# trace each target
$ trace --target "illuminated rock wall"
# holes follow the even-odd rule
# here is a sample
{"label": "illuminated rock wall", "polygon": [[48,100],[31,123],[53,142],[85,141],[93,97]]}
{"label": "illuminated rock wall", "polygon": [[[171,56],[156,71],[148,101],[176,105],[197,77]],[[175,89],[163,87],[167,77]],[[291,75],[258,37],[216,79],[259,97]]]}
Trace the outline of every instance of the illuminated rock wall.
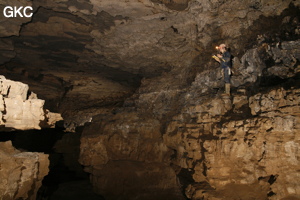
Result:
{"label": "illuminated rock wall", "polygon": [[1,124],[6,128],[1,129],[16,129],[20,130],[39,129],[43,127],[55,127],[56,120],[57,121],[63,120],[59,113],[51,113],[50,111],[43,108],[45,101],[37,98],[36,94],[33,93],[28,90],[29,89],[28,85],[18,82],[6,79],[5,77],[1,76],[0,83],[1,92],[0,97]]}
{"label": "illuminated rock wall", "polygon": [[48,174],[49,170],[48,168],[49,164],[48,155],[41,153],[25,152],[21,152],[13,147],[11,141],[6,142],[0,142],[0,198],[4,200],[15,199],[21,199],[36,200],[36,195],[38,190],[42,184],[43,177]]}

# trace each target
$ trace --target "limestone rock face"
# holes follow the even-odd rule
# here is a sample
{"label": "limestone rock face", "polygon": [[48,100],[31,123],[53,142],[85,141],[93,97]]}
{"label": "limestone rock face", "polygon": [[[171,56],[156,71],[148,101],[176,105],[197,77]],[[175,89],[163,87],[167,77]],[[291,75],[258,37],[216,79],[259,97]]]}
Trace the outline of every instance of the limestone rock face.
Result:
{"label": "limestone rock face", "polygon": [[[67,122],[66,126],[73,130],[75,126],[80,126],[89,121],[91,112],[104,113],[95,108],[112,107],[121,102],[133,93],[139,87],[141,78],[157,77],[176,68],[178,69],[194,66],[204,73],[198,77],[203,80],[203,91],[207,90],[205,81],[214,77],[210,73],[214,66],[211,55],[216,53],[214,47],[221,43],[227,43],[238,62],[248,62],[252,55],[256,55],[256,51],[250,52],[247,58],[241,60],[241,56],[258,41],[263,42],[273,40],[279,37],[269,37],[269,33],[277,32],[279,36],[287,40],[294,40],[300,33],[298,22],[299,2],[291,0],[258,1],[254,0],[237,1],[233,0],[226,1],[206,0],[136,0],[61,0],[9,1],[0,2],[1,8],[7,5],[33,6],[34,14],[32,18],[6,18],[1,15],[0,40],[0,63],[5,65],[0,71],[8,78],[25,82],[43,99],[47,101],[47,108],[62,113]],[[236,86],[247,80],[254,81],[255,73],[261,73],[262,66],[255,70],[250,62],[248,69],[237,73],[243,73],[243,77],[234,81]],[[278,65],[268,70],[274,74],[279,72]],[[285,67],[286,76],[290,76],[289,67]],[[220,87],[219,83],[213,83],[213,87]],[[280,55],[271,49],[275,56]],[[81,118],[73,117],[77,115],[83,116]],[[95,92],[98,96],[90,95]]]}
{"label": "limestone rock face", "polygon": [[[14,35],[18,36],[19,35],[19,31],[21,27],[22,24],[25,23],[29,22],[31,19],[30,17],[24,17],[8,18],[4,16],[4,9],[5,7],[9,6],[14,8],[15,7],[19,8],[21,6],[25,7],[28,6],[32,6],[32,2],[31,1],[21,0],[2,0],[0,4],[1,9],[0,22],[1,20],[0,29],[0,37],[8,37]],[[11,11],[11,9],[7,10],[5,10],[9,12],[5,12],[7,15],[10,15],[9,11]]]}
{"label": "limestone rock face", "polygon": [[[32,19],[1,19],[6,25],[11,21],[12,26],[0,26],[1,40],[0,72],[9,78],[27,83],[33,91],[46,100],[45,106],[61,113],[65,120],[65,127],[73,131],[79,126],[86,125],[81,138],[79,161],[91,175],[91,181],[96,191],[109,199],[183,199],[187,197],[191,199],[278,199],[299,194],[296,182],[298,174],[298,113],[299,45],[300,33],[299,18],[300,2],[292,0],[271,0],[267,1],[247,0],[242,1],[230,0],[97,0],[35,0],[31,1],[17,1],[23,5],[32,5],[35,11]],[[224,83],[219,65],[211,57],[220,43],[226,43],[230,48],[233,58],[233,69],[232,84],[234,89],[232,98],[220,95]],[[20,117],[23,113],[10,114],[4,109],[25,104],[35,111],[42,111],[42,101],[32,101],[25,93],[11,101],[3,98],[3,102],[10,105],[2,107],[3,123],[16,119],[18,123],[28,127]],[[24,116],[37,124],[45,119],[45,113],[38,112],[36,116]],[[284,163],[274,156],[278,150]],[[47,113],[48,121],[52,121],[52,114]],[[9,2],[1,1],[1,7]]]}
{"label": "limestone rock face", "polygon": [[[299,44],[300,40],[296,40],[294,41],[283,41],[276,43],[269,43],[263,42],[256,47],[248,50],[242,55],[240,59],[237,57],[233,57],[233,64],[232,69],[233,73],[231,77],[231,83],[234,87],[238,87],[242,85],[249,84],[255,85],[257,84],[268,85],[272,85],[272,77],[277,77],[278,80],[289,78],[294,76],[300,71],[300,67],[297,62],[300,58],[299,49],[297,45]],[[223,79],[221,70],[213,71],[210,69],[208,69],[203,71],[196,76],[196,81],[193,83],[195,88],[196,87],[202,91],[200,92],[206,92],[214,88],[219,88],[223,86]]]}
{"label": "limestone rock face", "polygon": [[[134,195],[157,199],[143,191],[150,191],[154,184],[162,197],[165,191],[173,191],[172,194],[178,194],[170,199],[180,199],[185,196],[192,200],[201,199],[209,200],[268,199],[282,199],[300,196],[298,180],[299,174],[299,133],[300,107],[298,63],[298,49],[294,47],[298,40],[291,42],[281,42],[287,46],[283,48],[270,43],[264,43],[246,51],[239,62],[234,63],[235,74],[231,77],[238,87],[233,88],[232,96],[223,95],[220,89],[222,82],[220,70],[204,70],[192,79],[191,71],[176,68],[158,77],[142,79],[142,84],[136,93],[125,101],[123,107],[116,109],[111,113],[94,116],[90,124],[84,130],[81,138],[80,155],[80,162],[91,175],[92,184],[98,193],[110,199],[121,198],[121,193],[128,197],[134,189]],[[268,70],[276,65],[281,68],[289,67],[289,74],[283,69],[279,75],[286,78],[278,81],[279,71]],[[282,54],[282,62],[275,64],[277,54]],[[164,174],[154,172],[153,167]],[[151,182],[154,177],[160,182]],[[122,188],[122,192],[116,191],[115,188]],[[162,183],[169,185],[166,190]],[[145,168],[152,173],[147,174]],[[297,62],[291,62],[295,58]],[[131,182],[126,186],[127,181]]]}
{"label": "limestone rock face", "polygon": [[35,129],[40,129],[43,127],[55,127],[56,121],[63,120],[59,113],[52,113],[47,110],[44,110],[43,106],[44,104],[44,100],[38,99],[34,93],[29,93],[28,89],[29,89],[28,85],[23,83],[19,82],[12,81],[7,79],[3,76],[1,76],[0,83],[0,87],[1,91],[0,96],[0,103],[1,119],[0,123],[4,126],[4,130],[9,128],[14,129],[22,130]]}
{"label": "limestone rock face", "polygon": [[[80,163],[85,166],[85,171],[91,173],[91,181],[96,192],[102,195],[107,199],[169,199],[184,199],[179,189],[175,173],[168,163],[170,152],[166,146],[162,143],[159,122],[156,120],[144,118],[142,125],[140,119],[135,113],[123,113],[110,118],[111,123],[93,123],[85,129],[81,139],[80,154]],[[98,130],[102,130],[104,134],[97,134]],[[124,120],[120,123],[119,119]],[[112,122],[117,119],[116,123]]]}
{"label": "limestone rock face", "polygon": [[49,170],[48,168],[49,164],[48,155],[41,153],[25,152],[21,152],[15,149],[12,145],[11,141],[6,142],[0,142],[0,181],[0,198],[4,200],[15,199],[24,199],[35,200],[37,192],[39,188],[42,184],[43,177],[47,175]]}
{"label": "limestone rock face", "polygon": [[[175,117],[168,127],[167,133],[164,137],[165,144],[178,153],[173,163],[191,171],[194,183],[188,186],[186,190],[187,196],[192,199],[202,198],[207,199],[237,199],[243,195],[243,199],[250,199],[256,196],[257,199],[281,199],[286,197],[300,194],[298,181],[299,171],[299,130],[300,110],[299,101],[300,89],[289,89],[277,88],[264,93],[259,93],[248,98],[241,94],[233,97],[233,102],[224,98],[216,98],[202,104],[184,109],[182,114]],[[257,191],[253,197],[237,193],[231,197],[227,195],[234,194],[235,189],[242,185],[257,185],[251,189]],[[185,113],[189,114],[193,121],[187,123],[182,119]],[[201,182],[207,182],[211,188],[208,193],[205,188],[201,187]],[[226,113],[233,113],[226,117]]]}

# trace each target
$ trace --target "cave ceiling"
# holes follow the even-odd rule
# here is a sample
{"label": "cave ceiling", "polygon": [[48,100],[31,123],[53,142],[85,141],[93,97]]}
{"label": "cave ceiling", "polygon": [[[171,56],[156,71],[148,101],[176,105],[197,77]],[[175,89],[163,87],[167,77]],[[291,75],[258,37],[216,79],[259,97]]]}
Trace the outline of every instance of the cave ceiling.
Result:
{"label": "cave ceiling", "polygon": [[89,107],[106,105],[108,101],[116,103],[134,92],[139,85],[142,78],[149,78],[158,76],[178,68],[186,68],[197,65],[200,69],[206,67],[206,63],[213,51],[215,45],[225,42],[230,45],[234,55],[239,56],[247,45],[250,46],[259,34],[276,28],[276,17],[286,17],[281,13],[292,12],[291,7],[295,8],[299,7],[299,1],[257,0],[236,1],[210,0],[48,0],[1,0],[0,4],[1,11],[6,6],[32,6],[34,12],[32,18],[5,18],[2,13],[0,20],[0,55],[1,73],[11,78],[28,83],[33,91],[48,101],[47,105],[63,112],[73,107]]}

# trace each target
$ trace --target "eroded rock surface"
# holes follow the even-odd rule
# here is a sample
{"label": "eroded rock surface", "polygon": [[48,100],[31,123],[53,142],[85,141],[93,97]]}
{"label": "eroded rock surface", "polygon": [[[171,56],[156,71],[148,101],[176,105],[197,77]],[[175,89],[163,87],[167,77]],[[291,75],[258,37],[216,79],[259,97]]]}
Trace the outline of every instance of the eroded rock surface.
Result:
{"label": "eroded rock surface", "polygon": [[[43,99],[47,100],[47,108],[62,113],[70,130],[74,130],[76,126],[80,126],[91,120],[90,112],[105,113],[99,109],[121,103],[139,87],[141,79],[158,76],[175,68],[179,69],[191,66],[197,66],[201,72],[212,68],[213,62],[210,57],[214,53],[214,47],[220,43],[228,43],[234,56],[240,60],[245,51],[252,47],[256,42],[273,41],[279,42],[277,38],[283,38],[287,40],[295,40],[300,33],[298,10],[299,2],[290,0],[284,1],[275,0],[269,1],[261,1],[249,0],[245,1],[187,0],[106,0],[102,1],[88,0],[77,0],[59,1],[43,0],[27,1],[2,1],[0,6],[13,5],[33,6],[34,12],[33,18],[1,18],[1,52],[0,61],[5,67],[0,70],[8,78],[21,81],[29,84],[31,89]],[[277,71],[279,67],[275,66],[269,70],[272,74]],[[240,84],[242,80],[236,80],[235,85]],[[240,73],[247,73],[251,68],[251,63],[248,70]],[[206,77],[202,80],[207,80],[207,74],[202,74]],[[289,74],[287,66],[284,71]],[[80,114],[81,118],[73,117]],[[254,77],[248,77],[251,82]],[[259,70],[252,73],[260,73]],[[98,97],[90,94],[98,94]],[[66,96],[67,100],[62,101]]]}
{"label": "eroded rock surface", "polygon": [[[178,73],[176,69],[159,77],[142,80],[142,85],[134,95],[126,100],[122,108],[117,109],[109,115],[99,115],[94,117],[90,125],[85,128],[81,140],[80,162],[91,175],[92,183],[99,193],[110,199],[118,198],[123,199],[117,193],[113,192],[116,185],[122,188],[123,194],[128,197],[132,190],[131,186],[135,187],[136,195],[144,194],[151,199],[151,194],[145,194],[144,188],[152,188],[152,178],[156,177],[160,182],[155,186],[165,183],[174,191],[182,191],[171,199],[179,199],[187,197],[194,200],[199,199],[281,199],[300,196],[298,180],[299,172],[299,135],[300,103],[298,62],[288,62],[294,59],[299,62],[298,49],[293,47],[296,42],[281,42],[290,46],[282,49],[278,46],[265,43],[248,51],[242,56],[244,61],[234,65],[236,72],[232,77],[239,86],[233,90],[231,97],[222,95],[222,91],[214,89],[214,84],[222,84],[222,78],[219,70],[211,71],[204,71],[195,78],[193,82],[189,82],[190,72]],[[283,52],[282,60],[287,60],[276,65],[290,68],[289,73],[282,69],[280,75],[286,78],[277,82],[277,78],[271,79],[278,74],[270,70],[275,64],[267,64],[264,60],[275,61],[274,51],[278,53]],[[165,174],[151,173],[151,176],[144,172],[145,168],[150,167],[148,171],[154,167]],[[156,188],[162,195],[166,186]],[[122,186],[127,181],[132,182],[129,186]],[[167,173],[165,169],[172,169],[174,173]],[[149,180],[136,186],[134,182],[143,182]],[[203,79],[207,80],[207,85],[203,85]],[[132,170],[122,169],[123,165]],[[173,181],[175,173],[178,181]],[[170,181],[165,182],[165,176]],[[261,84],[261,88],[256,87]]]}
{"label": "eroded rock surface", "polygon": [[[300,111],[299,101],[300,89],[292,89],[286,90],[282,88],[278,88],[265,93],[259,93],[248,98],[243,95],[237,95],[233,97],[233,103],[227,99],[221,98],[216,98],[211,101],[195,106],[183,110],[182,114],[175,117],[168,127],[166,135],[164,137],[165,144],[173,149],[177,152],[176,157],[173,162],[185,169],[190,170],[195,183],[188,186],[186,192],[187,196],[193,199],[203,198],[208,199],[214,198],[215,199],[238,199],[240,194],[222,197],[222,189],[224,194],[234,194],[234,190],[242,185],[255,185],[257,186],[255,195],[239,197],[245,199],[250,199],[255,197],[259,199],[280,199],[288,196],[299,195],[298,173],[299,169],[299,154],[298,150],[299,142],[299,129]],[[206,182],[213,188],[211,192],[207,192],[201,185],[202,182]],[[183,119],[183,115],[189,115],[192,121],[187,122]],[[251,116],[247,116],[247,112],[251,112]]]}
{"label": "eroded rock surface", "polygon": [[[47,107],[61,112],[65,119],[65,126],[74,131],[76,127],[87,124],[81,139],[80,162],[91,175],[91,181],[96,191],[109,199],[183,199],[187,197],[191,199],[279,199],[299,196],[299,187],[296,181],[299,176],[298,162],[299,104],[299,1],[284,1],[276,0],[266,1],[248,0],[244,1],[200,0],[63,0],[36,0],[27,2],[34,7],[35,13],[30,22],[10,19],[3,20],[6,24],[11,21],[12,29],[2,26],[1,51],[1,72],[7,76],[29,84],[31,89],[48,102]],[[224,82],[218,65],[210,58],[215,52],[214,47],[221,43],[227,43],[234,57],[232,83],[234,87],[232,99],[220,96]]]}
{"label": "eroded rock surface", "polygon": [[[85,131],[85,135],[81,138],[80,153],[80,163],[85,166],[85,171],[91,173],[91,181],[96,191],[107,199],[172,199],[184,199],[177,185],[177,181],[175,173],[172,168],[168,165],[168,160],[171,152],[168,149],[162,142],[161,138],[160,123],[156,120],[144,118],[142,125],[141,118],[134,113],[123,113],[110,118],[110,123],[92,123]],[[97,134],[98,130],[102,130],[102,134]],[[119,121],[120,117],[123,121]],[[116,123],[112,122],[116,119]]]}
{"label": "eroded rock surface", "polygon": [[50,111],[43,108],[45,101],[37,98],[36,94],[30,92],[27,84],[6,79],[3,75],[0,78],[0,87],[1,91],[0,96],[0,112],[1,120],[0,122],[3,127],[1,128],[2,130],[11,129],[23,130],[36,129],[40,129],[43,127],[55,127],[55,122],[62,120],[61,114],[57,113],[51,113]]}
{"label": "eroded rock surface", "polygon": [[42,180],[48,173],[48,168],[49,164],[48,155],[41,153],[25,152],[21,152],[13,147],[11,141],[6,142],[0,142],[0,198],[4,200],[18,199],[22,199],[35,200],[36,196],[38,190],[42,184]]}

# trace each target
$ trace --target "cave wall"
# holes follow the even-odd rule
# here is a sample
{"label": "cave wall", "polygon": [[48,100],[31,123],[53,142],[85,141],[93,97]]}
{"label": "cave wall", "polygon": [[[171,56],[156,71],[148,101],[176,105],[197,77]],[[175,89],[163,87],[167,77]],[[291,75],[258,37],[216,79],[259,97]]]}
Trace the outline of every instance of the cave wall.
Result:
{"label": "cave wall", "polygon": [[214,47],[220,43],[227,43],[233,54],[240,59],[247,49],[252,48],[256,41],[262,39],[275,41],[280,37],[288,40],[295,39],[295,32],[299,21],[297,17],[299,2],[290,0],[286,1],[258,1],[252,0],[242,1],[217,1],[213,0],[197,1],[178,0],[174,1],[126,0],[118,1],[79,1],[75,0],[61,1],[40,0],[28,1],[20,1],[15,0],[1,2],[1,7],[8,5],[15,5],[32,6],[35,14],[30,18],[5,18],[1,12],[1,62],[3,66],[1,73],[11,79],[21,81],[30,85],[31,89],[46,101],[46,107],[56,112],[61,112],[65,120],[65,126],[74,131],[76,126],[80,126],[92,119],[91,113],[100,114],[110,112],[112,108],[117,106],[134,93],[141,83],[142,78],[156,77],[177,69],[176,73],[190,69],[191,73],[187,79],[192,80],[197,72],[211,69],[214,64],[210,56],[215,53]]}
{"label": "cave wall", "polygon": [[[3,67],[0,71],[8,77],[29,84],[33,91],[45,99],[48,107],[62,114],[65,120],[65,127],[73,131],[80,125],[85,125],[81,140],[79,161],[90,175],[94,190],[108,199],[281,199],[290,197],[299,198],[298,173],[299,154],[298,150],[299,116],[299,1],[284,1],[223,1],[219,0],[193,1],[176,0],[168,1],[149,0],[95,1],[61,1],[35,0],[27,3],[34,7],[35,13],[30,21],[17,21],[1,18],[2,22],[15,24],[12,30],[3,25],[1,62]],[[233,74],[232,78],[233,94],[231,98],[222,96],[223,82],[219,66],[210,57],[216,52],[214,47],[222,42],[228,44],[233,55]]]}
{"label": "cave wall", "polygon": [[43,107],[45,101],[41,99],[38,99],[36,94],[30,91],[28,85],[23,83],[14,81],[7,79],[2,75],[0,78],[0,115],[0,119],[1,131],[22,130],[38,129],[47,128],[54,128],[56,123],[57,122],[63,120],[63,119],[59,113],[53,113]]}
{"label": "cave wall", "polygon": [[[63,120],[59,113],[53,113],[43,107],[45,101],[41,99],[38,99],[36,94],[30,91],[28,85],[20,82],[10,80],[1,75],[0,80],[0,141],[5,141],[7,142],[0,142],[0,199],[6,200],[15,199],[26,199],[35,200],[39,189],[41,187],[44,176],[48,175],[49,169],[48,170],[49,163],[48,154],[33,152],[27,152],[24,150],[18,150],[12,145],[12,141],[7,141],[6,138],[14,138],[12,131],[17,130],[40,130],[43,128],[54,128],[57,121]],[[20,146],[24,143],[30,145],[32,141],[27,141],[23,139]]]}
{"label": "cave wall", "polygon": [[[94,117],[92,122],[84,130],[81,140],[81,147],[80,162],[91,175],[91,181],[98,192],[109,199],[123,199],[136,197],[153,198],[149,190],[143,188],[153,188],[153,183],[144,179],[151,179],[141,171],[150,166],[154,167],[165,175],[151,173],[157,180],[169,185],[155,188],[162,195],[170,189],[179,196],[172,196],[172,200],[184,198],[196,199],[272,199],[299,198],[298,170],[299,158],[298,148],[299,144],[299,50],[298,46],[299,40],[295,41],[281,41],[281,43],[258,43],[256,47],[248,50],[241,57],[241,61],[235,61],[233,68],[235,72],[232,77],[233,87],[232,97],[222,95],[222,76],[219,70],[213,72],[208,70],[199,73],[191,84],[188,80],[190,76],[189,71],[182,70],[180,74],[176,69],[159,77],[142,80],[142,85],[136,93],[125,101],[123,107],[108,115],[99,115]],[[160,164],[176,173],[177,181],[173,181],[173,175],[161,170]],[[122,187],[123,193],[119,194],[114,190],[117,186]],[[170,182],[166,183],[164,177],[168,175]],[[136,183],[145,182],[146,186]],[[121,170],[120,164],[127,170]],[[179,190],[181,194],[175,192]]]}
{"label": "cave wall", "polygon": [[[268,199],[282,199],[288,196],[299,195],[298,173],[299,167],[299,154],[298,150],[299,142],[299,89],[285,89],[281,87],[249,96],[243,90],[233,96],[232,100],[222,97],[211,98],[205,102],[184,108],[179,115],[174,116],[164,136],[164,143],[177,153],[172,162],[181,168],[188,170],[193,180],[186,188],[186,193],[189,198],[194,199],[202,198],[207,199],[214,197],[218,199]],[[241,186],[251,186],[243,192],[234,192]],[[207,182],[212,189],[205,188],[200,183]],[[249,194],[244,192],[248,190]]]}
{"label": "cave wall", "polygon": [[5,142],[0,142],[0,167],[0,175],[1,179],[0,184],[0,198],[4,200],[17,199],[24,199],[35,200],[39,188],[41,187],[43,178],[48,174],[49,170],[48,168],[49,164],[48,155],[43,153],[29,152],[22,152],[18,150],[13,147],[11,141]]}

